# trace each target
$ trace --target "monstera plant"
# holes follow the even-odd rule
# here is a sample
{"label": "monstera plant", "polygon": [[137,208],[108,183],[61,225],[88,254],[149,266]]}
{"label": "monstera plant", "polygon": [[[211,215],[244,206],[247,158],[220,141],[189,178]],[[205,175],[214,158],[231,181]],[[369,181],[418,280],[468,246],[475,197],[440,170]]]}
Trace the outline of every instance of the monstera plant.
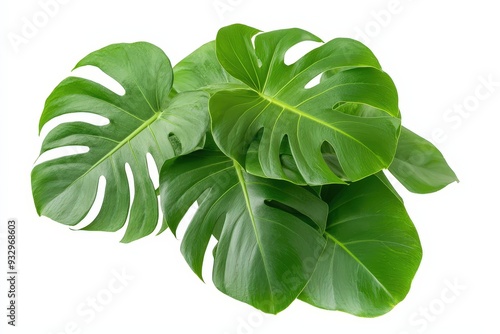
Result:
{"label": "monstera plant", "polygon": [[[389,311],[406,296],[422,257],[418,234],[399,196],[383,172],[388,171],[409,190],[416,193],[434,192],[457,180],[441,153],[429,142],[402,126],[396,87],[370,50],[356,40],[340,38],[323,43],[291,64],[285,63],[285,55],[292,46],[304,41],[322,42],[315,35],[300,29],[287,29],[262,33],[257,29],[237,24],[220,29],[215,40],[200,47],[173,68],[163,51],[149,43],[115,44],[89,54],[75,66],[96,66],[120,84],[126,92],[120,95],[95,82],[78,77],[70,77],[62,81],[48,97],[40,121],[40,130],[48,122],[62,115],[82,112],[96,114],[109,120],[104,126],[81,121],[60,123],[47,134],[41,148],[41,154],[60,147],[85,146],[86,152],[58,157],[35,165],[31,175],[34,200],[38,214],[73,227],[84,219],[95,202],[100,178],[105,178],[103,201],[96,218],[82,229],[98,231],[118,231],[127,223],[122,242],[130,242],[158,231],[171,230],[174,234],[189,208],[195,205],[197,209],[182,238],[181,251],[192,270],[201,278],[204,259],[210,239],[216,239],[212,277],[216,287],[224,293],[268,313],[279,313],[297,299],[325,309],[338,310],[365,317],[378,316]],[[148,167],[147,154],[153,158],[159,173],[159,189],[155,189]],[[132,171],[134,188],[130,194],[126,165]]]}

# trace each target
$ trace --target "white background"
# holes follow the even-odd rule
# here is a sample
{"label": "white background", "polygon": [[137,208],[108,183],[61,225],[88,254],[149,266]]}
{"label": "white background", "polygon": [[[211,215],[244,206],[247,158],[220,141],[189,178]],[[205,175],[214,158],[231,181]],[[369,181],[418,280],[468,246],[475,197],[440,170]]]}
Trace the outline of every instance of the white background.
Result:
{"label": "white background", "polygon": [[[0,116],[1,229],[4,234],[7,220],[13,217],[19,219],[19,293],[18,328],[8,328],[8,333],[279,333],[301,333],[312,328],[323,333],[372,333],[395,334],[436,333],[497,333],[500,294],[498,286],[499,228],[498,164],[500,85],[499,11],[492,0],[461,1],[401,0],[394,5],[390,0],[340,1],[201,0],[197,1],[131,1],[61,0],[56,11],[45,22],[42,5],[36,0],[4,0],[1,5],[0,64],[1,81]],[[436,143],[462,181],[432,195],[412,195],[398,186],[421,237],[424,257],[408,297],[387,315],[373,319],[364,319],[337,312],[323,311],[298,301],[277,316],[268,316],[222,294],[212,284],[208,267],[205,275],[207,284],[202,283],[190,270],[179,252],[180,243],[168,231],[160,236],[152,236],[130,244],[119,244],[122,233],[76,232],[36,214],[31,195],[30,174],[40,146],[37,124],[45,99],[53,89],[87,53],[112,43],[145,40],[162,47],[174,64],[203,43],[212,40],[220,27],[235,22],[245,23],[263,30],[298,27],[311,31],[325,40],[337,37],[356,37],[369,45],[398,87],[404,125]],[[2,239],[0,302],[1,333],[6,327],[5,246]],[[111,296],[102,310],[93,317],[88,313],[87,301],[98,296]],[[115,283],[113,276],[123,270],[129,277],[125,284]],[[22,27],[33,21],[40,26],[29,36]],[[19,46],[11,42],[13,36],[25,38]],[[121,291],[110,295],[109,283]],[[433,138],[433,132],[440,132],[442,138]],[[493,85],[485,86],[484,80],[494,81]]]}

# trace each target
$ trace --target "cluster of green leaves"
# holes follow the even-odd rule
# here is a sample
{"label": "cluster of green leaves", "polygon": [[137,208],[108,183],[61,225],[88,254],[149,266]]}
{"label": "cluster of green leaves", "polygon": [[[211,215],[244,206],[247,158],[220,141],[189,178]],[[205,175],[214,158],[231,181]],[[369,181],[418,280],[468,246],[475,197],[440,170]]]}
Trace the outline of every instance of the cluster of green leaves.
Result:
{"label": "cluster of green leaves", "polygon": [[[82,230],[117,231],[128,221],[122,242],[130,242],[152,233],[161,221],[160,233],[169,228],[174,234],[188,209],[196,202],[198,207],[182,239],[181,251],[192,270],[201,278],[204,259],[210,239],[215,237],[213,282],[224,293],[268,313],[279,313],[297,298],[318,307],[369,317],[385,314],[406,296],[422,256],[418,234],[404,207],[402,200],[383,173],[386,168],[410,191],[420,193],[437,191],[457,179],[440,152],[430,143],[402,126],[396,87],[369,48],[354,40],[339,38],[322,44],[291,64],[285,64],[285,55],[291,47],[303,41],[322,42],[319,38],[301,29],[287,29],[263,33],[245,25],[231,25],[220,30],[215,41],[203,45],[172,68],[165,52],[148,43],[114,44],[89,54],[75,66],[95,66],[121,84],[125,91],[122,96],[95,82],[77,77],[68,77],[57,86],[47,99],[40,122],[40,130],[47,122],[65,114],[84,112],[104,116],[110,123],[101,126],[77,121],[61,123],[48,133],[42,144],[41,153],[66,146],[86,146],[89,152],[59,157],[36,165],[32,172],[32,189],[37,212],[63,224],[74,226],[84,219],[95,201],[100,177],[106,178],[103,202],[97,217]],[[148,168],[147,153],[152,156],[160,173],[159,190],[154,187]],[[134,193],[130,194],[126,168],[127,163],[133,175]],[[310,83],[317,77],[321,78],[316,85]]]}

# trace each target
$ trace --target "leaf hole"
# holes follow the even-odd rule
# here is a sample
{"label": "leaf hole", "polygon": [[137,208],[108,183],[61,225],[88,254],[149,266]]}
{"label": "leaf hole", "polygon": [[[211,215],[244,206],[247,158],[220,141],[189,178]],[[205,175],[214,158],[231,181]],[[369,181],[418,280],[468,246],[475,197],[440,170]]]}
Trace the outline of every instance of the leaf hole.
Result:
{"label": "leaf hole", "polygon": [[[126,162],[124,166],[129,188],[130,199],[127,217],[124,226],[119,230],[124,232],[120,236],[120,240],[124,237],[126,232],[128,228],[128,225],[130,221],[131,211],[132,206],[134,202],[135,196],[135,188],[134,173],[132,169],[129,164],[129,163]],[[147,210],[147,207],[143,209]]]}
{"label": "leaf hole", "polygon": [[99,68],[94,66],[83,66],[73,70],[73,74],[76,76],[93,81],[105,87],[119,96],[123,96],[126,92],[122,85],[114,79],[105,73]]}
{"label": "leaf hole", "polygon": [[[215,287],[215,286],[212,280],[208,279],[205,278],[210,277],[212,277],[214,264],[214,260],[216,255],[217,249],[218,240],[213,236],[211,236],[211,237],[208,244],[206,249],[207,249],[204,259],[202,269],[202,275],[204,278],[204,280],[207,285]],[[209,251],[212,250],[212,252]]]}
{"label": "leaf hole", "polygon": [[306,223],[312,227],[316,229],[318,229],[318,225],[309,217],[305,215],[297,210],[289,206],[275,200],[266,200],[265,199],[264,204],[268,206],[290,214],[301,220]]}
{"label": "leaf hole", "polygon": [[[151,234],[153,235],[157,235],[161,232],[163,225],[163,221],[164,217],[162,212],[161,211],[161,205],[160,196],[156,196],[158,210],[159,210],[158,218],[157,223],[155,228]],[[155,190],[159,188],[155,186]]]}
{"label": "leaf hole", "polygon": [[152,155],[149,152],[146,154],[146,158],[147,166],[150,178],[153,183],[155,189],[158,189],[159,185],[159,172],[155,161]]}
{"label": "leaf hole", "polygon": [[179,240],[182,240],[193,218],[197,211],[198,207],[198,203],[194,202],[189,208],[186,212],[176,228],[175,235]]}
{"label": "leaf hole", "polygon": [[[258,35],[262,34],[262,32],[260,32],[258,33],[253,36],[252,35],[251,41],[253,49],[256,50],[256,44],[255,42]],[[259,68],[262,67],[262,63],[261,59],[258,58],[256,54],[257,62],[257,64]]]}
{"label": "leaf hole", "polygon": [[257,36],[261,34],[260,32],[256,34],[251,37],[251,41],[252,47],[255,51],[256,48],[256,40]]}
{"label": "leaf hole", "polygon": [[130,198],[130,202],[129,211],[126,222],[128,223],[130,216],[130,209],[134,201],[135,195],[135,188],[134,175],[129,163],[125,163],[125,172],[127,177],[129,189]]}
{"label": "leaf hole", "polygon": [[297,179],[302,180],[303,178],[298,168],[294,157],[291,150],[288,135],[284,135],[281,141],[280,148],[280,159],[281,167],[283,172],[288,178],[293,179]]}
{"label": "leaf hole", "polygon": [[287,50],[284,57],[284,63],[289,66],[293,64],[303,57],[305,55],[319,46],[323,44],[319,42],[309,41],[303,41],[296,44]]}
{"label": "leaf hole", "polygon": [[97,126],[105,126],[110,123],[109,119],[100,115],[95,114],[87,112],[73,112],[73,113],[61,115],[54,118],[47,122],[43,127],[40,133],[40,137],[44,137],[52,130],[59,125],[63,123],[79,122],[83,122],[91,124]]}
{"label": "leaf hole", "polygon": [[71,228],[73,230],[79,230],[85,227],[91,223],[96,218],[100,211],[104,200],[107,179],[103,176],[99,176],[98,185],[97,189],[96,196],[92,205],[89,211],[85,217],[76,225]]}
{"label": "leaf hole", "polygon": [[305,89],[309,89],[314,87],[318,85],[320,83],[322,75],[322,73],[321,73],[309,81],[304,87]]}
{"label": "leaf hole", "polygon": [[182,144],[180,140],[179,140],[177,136],[171,133],[172,134],[169,134],[168,138],[173,150],[174,150],[175,155],[177,156],[182,154]]}
{"label": "leaf hole", "polygon": [[86,146],[63,146],[65,147],[60,147],[49,150],[41,154],[36,161],[35,165],[38,165],[44,162],[68,156],[83,154],[88,153],[90,149]]}
{"label": "leaf hole", "polygon": [[[121,235],[121,239],[123,238],[129,227],[130,219],[132,212],[132,207],[134,204],[136,188],[135,183],[134,176],[134,172],[131,167],[129,163],[125,163],[125,171],[128,183],[129,188],[130,200],[130,204],[128,210],[128,214],[124,226],[120,229],[123,231],[123,235]],[[160,212],[154,230],[150,232],[151,235],[155,235],[161,230],[163,221],[163,216]],[[157,168],[154,160],[152,156],[150,161],[146,153],[146,162],[148,170],[151,174],[151,170],[156,170],[157,175],[158,173]],[[160,207],[159,196],[156,196],[157,205],[159,209]],[[143,210],[149,210],[146,206]],[[152,206],[156,204],[151,203]],[[155,178],[158,179],[158,177]]]}
{"label": "leaf hole", "polygon": [[347,177],[341,165],[336,152],[332,145],[329,142],[325,141],[322,145],[321,150],[322,156],[326,163],[332,171],[333,172],[340,177],[346,181]]}
{"label": "leaf hole", "polygon": [[279,149],[280,154],[291,154],[291,152],[288,135],[286,134],[282,137],[280,145],[280,151]]}

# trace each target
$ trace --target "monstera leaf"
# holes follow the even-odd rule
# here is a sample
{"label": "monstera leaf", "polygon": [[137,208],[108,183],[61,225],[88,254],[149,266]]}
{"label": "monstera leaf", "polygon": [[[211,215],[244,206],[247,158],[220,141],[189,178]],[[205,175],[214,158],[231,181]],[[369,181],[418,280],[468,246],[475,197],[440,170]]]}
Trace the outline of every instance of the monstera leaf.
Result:
{"label": "monstera leaf", "polygon": [[458,180],[457,176],[449,166],[441,153],[433,144],[409,130],[403,127],[400,136],[396,153],[394,160],[388,170],[409,190],[416,193],[429,193],[437,191],[443,188],[449,184]]}
{"label": "monstera leaf", "polygon": [[[427,193],[437,191],[449,184],[458,180],[455,174],[437,148],[429,142],[402,126],[401,131],[394,159],[389,167],[389,171],[410,191],[418,193]],[[173,89],[177,92],[203,90],[213,94],[221,90],[242,88],[244,84],[230,75],[220,64],[217,58],[215,47],[215,40],[202,46],[178,63],[174,68],[175,81]],[[302,184],[307,184],[302,178],[296,164],[288,141],[284,141],[280,148],[280,157],[281,167],[287,178]],[[259,140],[254,140],[249,147],[246,154],[245,168],[253,174],[263,177],[266,177],[259,162]],[[344,179],[348,178],[343,173],[335,153],[329,146],[323,146],[322,151],[323,158],[331,170]],[[366,114],[375,111],[367,105],[352,103],[343,103],[336,108],[354,114]],[[321,80],[326,80],[345,68],[342,68],[323,73]],[[374,62],[372,66],[379,67]]]}
{"label": "monstera leaf", "polygon": [[[92,81],[76,77],[70,77],[61,82],[48,97],[40,121],[40,129],[49,121],[65,114],[82,112],[93,113],[107,118],[110,124],[98,126],[83,122],[62,123],[49,132],[42,145],[41,153],[57,148],[68,146],[85,146],[89,148],[87,153],[66,156],[44,162],[34,168],[32,174],[32,189],[37,212],[66,225],[75,225],[85,217],[95,200],[99,179],[102,175],[106,181],[103,204],[96,218],[83,229],[90,230],[115,231],[121,228],[129,217],[128,226],[122,241],[128,242],[147,235],[153,231],[158,222],[159,212],[154,186],[149,176],[146,155],[150,152],[159,170],[166,160],[180,154],[187,154],[202,144],[208,124],[207,104],[208,94],[201,92],[180,93],[172,99],[168,98],[172,85],[172,69],[168,58],[159,48],[147,43],[111,45],[88,55],[75,66],[96,66],[120,83],[125,90],[125,94],[121,96]],[[133,202],[130,206],[129,184],[125,170],[126,163],[130,166],[133,175],[134,187]]]}
{"label": "monstera leaf", "polygon": [[230,75],[221,66],[216,56],[215,41],[212,41],[202,46],[176,64],[173,69],[175,78],[173,86],[173,91],[177,93],[181,92],[201,90],[212,94],[222,89],[235,88],[240,88],[245,87],[241,82]]}
{"label": "monstera leaf", "polygon": [[265,179],[247,174],[237,162],[216,151],[203,150],[167,161],[162,169],[160,177],[160,195],[163,212],[171,230],[175,233],[179,223],[190,206],[203,196],[198,209],[186,231],[181,246],[182,253],[195,273],[201,277],[203,260],[210,237],[216,234],[218,241],[214,257],[213,280],[218,289],[232,297],[250,304],[266,312],[276,313],[287,307],[300,293],[313,273],[316,263],[324,248],[326,241],[323,237],[327,213],[327,205],[309,190],[284,181]]}
{"label": "monstera leaf", "polygon": [[304,301],[321,308],[344,311],[359,316],[372,317],[386,313],[405,297],[421,260],[422,253],[418,235],[400,199],[383,175],[380,173],[347,186],[339,185],[323,187],[324,199],[331,205],[325,234],[328,241],[325,251],[320,258],[315,272],[300,297]]}
{"label": "monstera leaf", "polygon": [[[242,25],[234,25],[220,29],[216,39],[216,52],[220,63],[229,74],[245,84],[247,88],[222,90],[214,94],[210,100],[210,110],[214,140],[223,152],[253,172],[246,161],[248,149],[254,141],[258,140],[258,162],[265,177],[289,180],[301,184],[317,185],[359,180],[389,166],[394,156],[400,129],[400,117],[396,90],[390,77],[380,69],[380,65],[369,49],[358,42],[348,39],[335,39],[313,50],[291,65],[286,65],[284,61],[285,53],[294,45],[302,41],[320,41],[316,36],[299,29],[290,29],[258,34],[258,30]],[[300,178],[294,173],[284,173],[280,159],[280,148],[288,143],[291,148],[291,154],[300,173]],[[338,160],[339,172],[333,171],[323,159],[324,146],[334,153],[334,159]],[[305,88],[309,82],[321,74],[337,72],[313,87]],[[368,107],[360,110],[348,108],[349,104],[360,104]]]}
{"label": "monstera leaf", "polygon": [[[422,256],[419,238],[400,197],[382,171],[387,168],[409,190],[420,194],[436,191],[458,179],[437,148],[401,125],[396,88],[371,51],[361,43],[341,37],[325,43],[309,32],[299,29],[287,29],[263,33],[251,27],[237,24],[220,29],[215,41],[204,44],[172,68],[166,54],[149,43],[115,44],[89,54],[75,66],[95,66],[120,84],[126,93],[118,94],[95,82],[77,77],[70,77],[62,81],[47,98],[40,122],[40,130],[49,123],[59,123],[47,135],[42,144],[41,153],[43,161],[34,166],[31,176],[34,201],[38,213],[69,226],[74,226],[90,218],[89,212],[96,204],[98,188],[104,186],[102,203],[95,218],[81,230],[118,231],[128,222],[122,241],[129,242],[153,233],[159,222],[158,194],[164,218],[159,234],[169,227],[175,235],[189,208],[197,207],[182,238],[181,251],[191,269],[202,279],[203,265],[210,241],[214,241],[212,278],[217,288],[226,294],[266,312],[276,314],[298,299],[324,309],[338,310],[365,317],[374,317],[388,312],[406,296]],[[322,44],[292,63],[285,58],[293,47],[304,40]],[[86,153],[73,153],[48,160],[45,153],[74,146],[87,148]],[[91,113],[109,121],[104,125],[93,124],[78,113]],[[160,170],[160,187],[156,190],[150,175],[152,166]],[[60,121],[65,114],[75,114],[80,121]]]}

